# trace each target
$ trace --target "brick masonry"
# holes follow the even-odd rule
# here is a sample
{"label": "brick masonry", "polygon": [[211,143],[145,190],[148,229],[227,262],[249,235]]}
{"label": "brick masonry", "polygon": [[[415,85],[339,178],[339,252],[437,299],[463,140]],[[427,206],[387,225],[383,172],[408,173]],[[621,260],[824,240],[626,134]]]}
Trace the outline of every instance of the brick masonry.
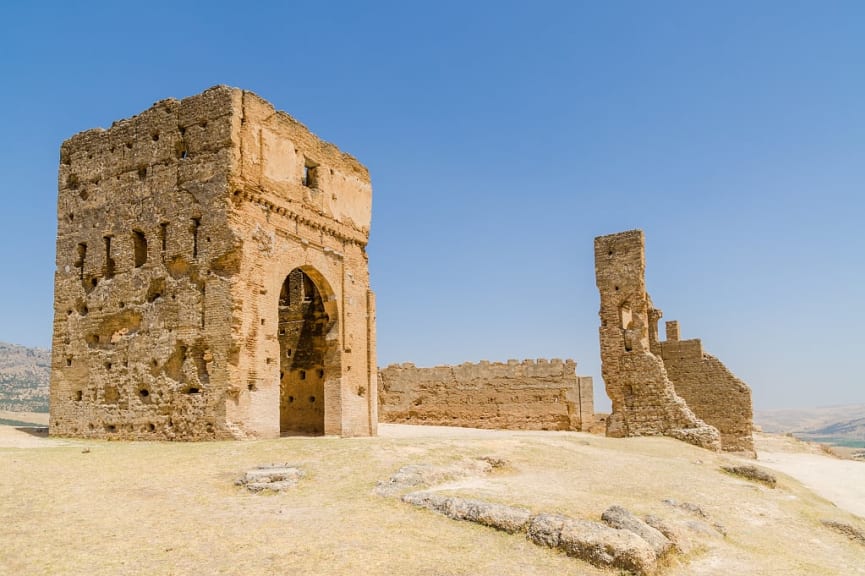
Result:
{"label": "brick masonry", "polygon": [[220,438],[274,437],[289,433],[372,435],[376,433],[375,302],[369,284],[367,254],[372,192],[367,168],[251,92],[219,85],[191,98],[163,100],[137,116],[74,136],[62,144],[60,157],[50,422],[51,435],[109,438],[194,440]]}
{"label": "brick masonry", "polygon": [[576,376],[576,362],[570,360],[538,360],[468,363],[455,366],[440,366],[429,368],[419,368],[409,363],[389,366],[379,371],[379,413],[382,422],[459,426],[479,428],[551,430],[584,430],[591,425],[593,418],[593,390],[591,377]]}
{"label": "brick masonry", "polygon": [[668,435],[708,448],[753,454],[751,390],[715,358],[704,353],[700,340],[679,340],[678,322],[667,322],[667,341],[659,341],[657,325],[663,313],[654,307],[645,287],[645,243],[642,231],[635,230],[595,238],[596,279],[601,298],[600,319],[600,338],[603,375],[607,392],[612,402],[612,412],[607,421],[607,434],[611,436]]}

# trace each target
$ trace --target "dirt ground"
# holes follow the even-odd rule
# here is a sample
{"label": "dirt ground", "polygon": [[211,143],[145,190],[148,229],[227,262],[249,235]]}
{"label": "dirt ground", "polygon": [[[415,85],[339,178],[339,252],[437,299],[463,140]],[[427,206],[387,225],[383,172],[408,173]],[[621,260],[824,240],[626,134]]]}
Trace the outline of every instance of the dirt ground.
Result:
{"label": "dirt ground", "polygon": [[[0,425],[0,574],[30,575],[223,574],[369,574],[396,575],[615,574],[530,543],[523,537],[457,521],[374,494],[376,484],[407,464],[446,464],[489,455],[509,462],[489,475],[458,480],[435,488],[442,492],[596,520],[609,505],[622,505],[638,515],[653,514],[669,520],[686,519],[686,513],[663,500],[695,504],[723,531],[702,537],[693,553],[673,560],[663,573],[673,575],[759,574],[764,575],[865,574],[865,547],[826,528],[820,520],[842,521],[865,531],[865,521],[855,515],[856,492],[834,504],[793,478],[797,471],[779,473],[775,490],[722,472],[720,465],[755,462],[713,453],[666,438],[613,439],[572,432],[522,432],[382,425],[379,438],[294,438],[240,442],[176,443],[86,441],[48,438],[39,434]],[[251,494],[233,484],[246,469],[273,462],[297,465],[306,473],[296,488],[277,494]],[[758,465],[777,468],[796,446],[761,439]],[[851,467],[852,477],[839,477],[830,456],[804,453],[816,459],[807,466],[824,470],[837,486],[862,485],[860,470]],[[865,463],[850,462],[865,471]]]}

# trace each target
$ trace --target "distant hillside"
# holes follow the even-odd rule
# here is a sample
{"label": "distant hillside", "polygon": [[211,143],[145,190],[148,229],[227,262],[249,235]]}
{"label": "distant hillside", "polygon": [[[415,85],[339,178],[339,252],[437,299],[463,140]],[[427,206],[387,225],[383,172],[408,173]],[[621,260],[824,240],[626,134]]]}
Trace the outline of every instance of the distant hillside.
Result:
{"label": "distant hillside", "polygon": [[34,412],[48,412],[48,406],[50,369],[50,352],[44,349],[36,348],[29,348],[17,345],[0,342],[0,410]]}
{"label": "distant hillside", "polygon": [[827,443],[851,446],[865,446],[865,404],[858,404],[807,409],[773,410],[755,411],[755,420],[767,433],[791,433],[803,439]]}

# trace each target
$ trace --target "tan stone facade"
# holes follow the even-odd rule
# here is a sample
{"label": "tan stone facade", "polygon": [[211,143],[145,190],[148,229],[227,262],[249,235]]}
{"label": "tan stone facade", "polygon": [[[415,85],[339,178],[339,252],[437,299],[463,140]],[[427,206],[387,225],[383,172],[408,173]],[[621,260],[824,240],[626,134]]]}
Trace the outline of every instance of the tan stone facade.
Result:
{"label": "tan stone facade", "polygon": [[76,135],[62,145],[59,175],[58,225],[51,391],[51,434],[93,437],[192,440],[215,438],[275,437],[284,434],[375,435],[377,422],[374,295],[370,290],[366,250],[371,214],[371,184],[366,168],[251,92],[220,86],[183,100],[164,100],[134,118]]}
{"label": "tan stone facade", "polygon": [[391,365],[379,371],[379,412],[381,421],[386,422],[499,429],[566,430],[585,430],[591,425],[593,417],[593,387],[591,377],[576,376],[576,362],[570,361],[538,359],[503,363],[482,362],[420,369],[412,364]]}
{"label": "tan stone facade", "polygon": [[643,232],[635,230],[595,238],[596,279],[601,298],[600,319],[600,338],[603,375],[607,392],[612,402],[612,412],[607,421],[607,434],[611,436],[668,435],[708,448],[753,453],[751,396],[749,388],[734,376],[715,358],[703,352],[700,340],[679,341],[678,322],[667,322],[667,341],[659,341],[657,325],[663,313],[653,306],[645,287],[645,248]]}

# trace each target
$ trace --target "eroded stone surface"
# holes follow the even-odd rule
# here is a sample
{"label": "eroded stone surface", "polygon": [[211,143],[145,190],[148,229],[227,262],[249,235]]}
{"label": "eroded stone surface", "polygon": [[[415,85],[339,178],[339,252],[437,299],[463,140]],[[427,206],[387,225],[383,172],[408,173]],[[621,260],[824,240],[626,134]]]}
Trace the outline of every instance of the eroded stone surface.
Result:
{"label": "eroded stone surface", "polygon": [[610,506],[602,515],[602,519],[609,527],[627,530],[636,534],[648,543],[652,548],[657,556],[661,557],[669,552],[672,547],[671,541],[661,532],[620,506]]}
{"label": "eroded stone surface", "polygon": [[654,307],[645,287],[645,253],[643,232],[635,230],[596,238],[595,243],[596,282],[601,295],[600,328],[602,370],[607,392],[612,402],[612,412],[607,421],[607,434],[611,436],[667,435],[702,447],[754,454],[752,433],[753,419],[750,389],[728,371],[721,362],[704,352],[700,340],[679,341],[679,323],[667,322],[667,341],[659,341],[657,324],[663,313]]}
{"label": "eroded stone surface", "polygon": [[183,100],[165,99],[137,116],[73,136],[61,146],[51,388],[51,434],[104,438],[192,440],[222,438],[275,437],[287,433],[365,435],[376,434],[375,305],[370,289],[366,252],[371,212],[371,185],[366,168],[251,92],[220,86]]}
{"label": "eroded stone surface", "polygon": [[772,474],[762,469],[752,465],[743,465],[739,466],[723,466],[722,469],[728,473],[761,483],[771,488],[775,488],[777,481],[776,477]]}
{"label": "eroded stone surface", "polygon": [[242,477],[235,482],[236,485],[245,487],[249,491],[254,492],[269,491],[278,492],[295,487],[300,479],[304,476],[304,472],[298,467],[286,464],[272,464],[257,467],[244,473]]}
{"label": "eroded stone surface", "polygon": [[592,378],[576,375],[576,364],[573,360],[539,359],[522,361],[466,363],[458,366],[441,366],[430,368],[419,368],[409,363],[389,366],[379,371],[379,414],[383,422],[504,429],[567,430],[585,430],[591,425],[593,417],[593,395]]}

